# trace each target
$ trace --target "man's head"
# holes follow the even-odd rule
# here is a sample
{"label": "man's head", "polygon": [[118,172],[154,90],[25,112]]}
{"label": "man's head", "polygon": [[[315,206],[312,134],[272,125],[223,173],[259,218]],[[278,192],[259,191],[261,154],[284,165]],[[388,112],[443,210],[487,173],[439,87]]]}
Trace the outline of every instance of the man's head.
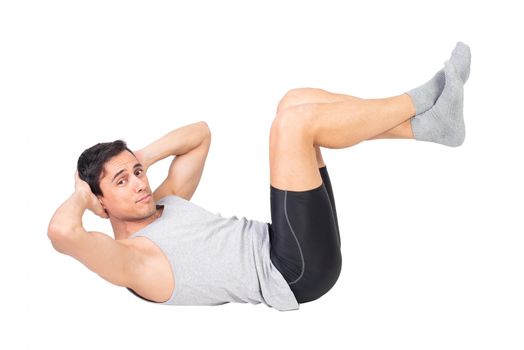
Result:
{"label": "man's head", "polygon": [[99,200],[111,218],[127,221],[134,221],[141,220],[150,216],[156,212],[156,207],[144,169],[133,153],[121,139],[113,142],[99,143],[84,151],[78,159],[77,168],[79,177],[88,183],[93,193]]}

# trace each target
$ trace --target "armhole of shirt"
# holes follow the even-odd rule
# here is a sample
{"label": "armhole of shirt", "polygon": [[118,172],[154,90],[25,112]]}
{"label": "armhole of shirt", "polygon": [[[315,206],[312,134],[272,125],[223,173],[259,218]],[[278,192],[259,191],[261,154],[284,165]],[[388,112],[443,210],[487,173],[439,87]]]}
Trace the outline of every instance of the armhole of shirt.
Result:
{"label": "armhole of shirt", "polygon": [[156,302],[143,297],[135,292],[134,290],[127,287],[126,287],[131,293],[143,300],[153,303],[158,303]]}

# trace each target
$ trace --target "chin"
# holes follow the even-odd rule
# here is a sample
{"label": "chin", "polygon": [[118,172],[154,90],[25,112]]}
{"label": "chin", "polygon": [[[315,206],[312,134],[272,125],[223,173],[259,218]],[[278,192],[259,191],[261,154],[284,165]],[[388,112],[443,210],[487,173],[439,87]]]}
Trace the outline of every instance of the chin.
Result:
{"label": "chin", "polygon": [[148,209],[147,211],[147,215],[150,216],[155,214],[157,210],[156,205],[155,203],[152,203]]}

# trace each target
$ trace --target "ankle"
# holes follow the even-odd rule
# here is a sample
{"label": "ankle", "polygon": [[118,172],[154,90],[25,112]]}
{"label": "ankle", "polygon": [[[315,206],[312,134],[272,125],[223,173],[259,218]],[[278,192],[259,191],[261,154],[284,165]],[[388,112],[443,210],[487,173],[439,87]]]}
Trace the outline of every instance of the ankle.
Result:
{"label": "ankle", "polygon": [[409,115],[410,117],[414,117],[417,114],[416,109],[412,96],[411,97],[408,93],[404,93],[402,96],[404,97],[406,105],[407,111],[408,109]]}

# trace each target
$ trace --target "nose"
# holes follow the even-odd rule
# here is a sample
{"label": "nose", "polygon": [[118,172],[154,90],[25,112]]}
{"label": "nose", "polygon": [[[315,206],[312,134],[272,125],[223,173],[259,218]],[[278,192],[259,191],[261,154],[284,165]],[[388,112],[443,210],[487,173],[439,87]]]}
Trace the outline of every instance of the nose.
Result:
{"label": "nose", "polygon": [[134,175],[133,176],[133,181],[134,187],[137,193],[142,191],[146,188],[146,184],[145,180]]}

